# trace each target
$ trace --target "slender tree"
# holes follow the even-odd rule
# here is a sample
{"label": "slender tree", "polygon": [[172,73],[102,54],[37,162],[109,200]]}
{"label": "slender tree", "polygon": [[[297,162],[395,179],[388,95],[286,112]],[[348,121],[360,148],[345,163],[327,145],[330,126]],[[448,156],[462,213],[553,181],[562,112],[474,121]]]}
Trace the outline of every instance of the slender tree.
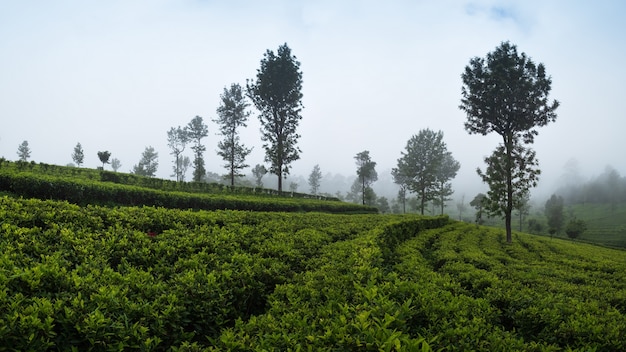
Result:
{"label": "slender tree", "polygon": [[364,205],[367,203],[366,200],[371,198],[373,191],[370,186],[374,182],[379,178],[375,169],[376,163],[372,161],[368,151],[366,150],[359,153],[354,157],[357,167],[357,178],[360,186],[359,191],[362,196],[362,204]]}
{"label": "slender tree", "polygon": [[217,110],[218,119],[212,120],[219,125],[219,130],[224,139],[218,143],[218,154],[226,163],[224,166],[228,171],[231,186],[235,185],[235,178],[245,176],[238,171],[249,166],[245,162],[246,157],[250,154],[253,148],[247,148],[240,142],[240,138],[238,134],[238,128],[247,126],[247,122],[250,112],[246,111],[249,104],[245,101],[245,97],[239,84],[232,84],[230,89],[224,88],[224,93],[220,96],[221,100],[220,105]]}
{"label": "slender tree", "polygon": [[171,127],[167,133],[167,137],[168,145],[171,150],[171,154],[175,156],[173,170],[176,181],[182,181],[183,179],[181,154],[184,152],[185,148],[189,141],[189,136],[187,130],[178,126],[177,128]]}
{"label": "slender tree", "polygon": [[322,174],[320,168],[318,164],[316,164],[310,174],[308,180],[309,185],[311,194],[316,195],[318,194],[320,186],[320,181],[322,177]]}
{"label": "slender tree", "polygon": [[296,144],[300,136],[296,131],[299,123],[302,118],[300,114],[303,107],[301,102],[302,96],[302,73],[300,69],[300,64],[287,45],[283,44],[278,49],[276,54],[272,51],[268,50],[261,61],[261,67],[257,71],[256,81],[247,81],[247,94],[255,106],[260,112],[259,119],[261,123],[262,140],[265,151],[265,161],[270,163],[269,173],[277,175],[278,179],[278,190],[282,191],[282,178],[289,173],[289,167],[292,162],[299,159],[301,151]]}
{"label": "slender tree", "polygon": [[151,177],[154,177],[156,172],[158,168],[158,154],[152,146],[146,147],[138,164],[133,166],[133,173],[139,175]]}
{"label": "slender tree", "polygon": [[76,164],[80,168],[84,161],[84,152],[81,143],[79,142],[74,148],[74,150],[72,154],[72,159]]}
{"label": "slender tree", "polygon": [[112,154],[108,151],[98,151],[97,154],[99,159],[102,163],[102,169],[104,169],[105,164],[109,163],[109,159],[111,155]]}
{"label": "slender tree", "polygon": [[503,144],[497,148],[499,158],[504,164],[498,168],[502,174],[498,176],[504,186],[503,192],[497,192],[504,196],[502,205],[501,199],[488,197],[489,201],[501,204],[500,213],[504,215],[505,220],[507,243],[512,241],[511,231],[512,213],[514,206],[514,181],[515,167],[526,168],[525,164],[516,164],[514,158],[515,149],[534,143],[534,138],[538,133],[536,128],[555,121],[557,116],[555,112],[559,105],[558,101],[549,102],[548,96],[551,89],[551,78],[547,76],[543,64],[536,65],[525,53],[519,55],[516,46],[504,41],[492,52],[487,54],[486,58],[473,57],[462,75],[462,98],[460,107],[466,114],[465,129],[471,134],[485,135],[494,132],[501,136]]}
{"label": "slender tree", "polygon": [[191,164],[191,160],[188,156],[184,156],[184,157],[179,158],[179,162],[178,169],[180,173],[180,181],[185,181],[186,175],[188,169]]}
{"label": "slender tree", "polygon": [[26,161],[30,158],[31,154],[31,151],[29,146],[28,141],[24,140],[18,147],[17,153],[20,161]]}
{"label": "slender tree", "polygon": [[193,164],[194,166],[193,181],[200,182],[206,174],[205,163],[203,158],[203,154],[206,148],[201,142],[201,139],[208,136],[208,127],[203,123],[203,118],[199,116],[195,116],[189,123],[186,128],[189,140],[194,144],[190,147],[194,152],[194,157]]}

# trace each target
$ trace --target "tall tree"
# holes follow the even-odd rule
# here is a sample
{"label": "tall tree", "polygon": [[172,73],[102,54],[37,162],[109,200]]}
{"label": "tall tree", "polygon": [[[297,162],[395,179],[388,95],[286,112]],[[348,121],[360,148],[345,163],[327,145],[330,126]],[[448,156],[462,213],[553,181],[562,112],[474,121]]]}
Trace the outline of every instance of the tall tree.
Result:
{"label": "tall tree", "polygon": [[194,144],[190,147],[194,152],[194,157],[193,164],[194,166],[193,181],[200,182],[206,173],[205,164],[203,157],[203,153],[207,148],[201,143],[201,139],[208,136],[208,127],[203,123],[203,118],[199,116],[195,116],[189,123],[186,128],[189,140]]}
{"label": "tall tree", "polygon": [[366,199],[370,199],[373,192],[370,187],[372,183],[376,181],[378,177],[376,170],[375,171],[376,162],[372,161],[368,151],[366,150],[359,153],[354,157],[357,167],[357,178],[360,186],[360,190],[363,205],[367,204]]}
{"label": "tall tree", "polygon": [[102,168],[104,169],[105,164],[109,163],[109,159],[111,155],[112,154],[108,151],[98,151],[97,154],[99,158],[99,159],[102,163]]}
{"label": "tall tree", "polygon": [[562,197],[555,194],[551,194],[553,195],[546,201],[544,209],[544,213],[547,219],[548,227],[548,232],[552,235],[556,234],[560,232],[563,226],[564,222],[564,201]]}
{"label": "tall tree", "polygon": [[171,127],[167,133],[167,137],[168,145],[171,150],[171,154],[175,157],[173,169],[176,181],[182,181],[183,179],[181,154],[183,153],[186,146],[189,141],[189,137],[186,129],[179,126],[177,128]]}
{"label": "tall tree", "polygon": [[235,185],[235,177],[245,176],[238,171],[250,165],[245,164],[245,160],[252,150],[251,148],[247,148],[240,142],[240,138],[238,134],[238,127],[247,127],[247,121],[250,114],[246,109],[250,105],[246,102],[240,84],[232,84],[230,89],[224,88],[224,93],[220,96],[221,100],[220,105],[217,109],[218,118],[213,121],[219,125],[219,130],[224,139],[218,143],[218,155],[221,156],[226,163],[224,166],[228,171],[231,186]]}
{"label": "tall tree", "polygon": [[158,154],[152,146],[146,147],[138,164],[133,166],[133,173],[139,175],[151,177],[154,177],[156,172],[158,168]]}
{"label": "tall tree", "polygon": [[[491,196],[487,199],[501,206],[498,212],[504,215],[507,241],[512,242],[511,226],[515,195],[514,182],[515,168],[526,168],[527,164],[515,164],[515,150],[520,148],[524,149],[526,144],[532,144],[538,132],[536,128],[555,121],[557,116],[555,112],[559,105],[558,101],[549,102],[548,96],[551,89],[551,78],[547,76],[543,64],[536,65],[525,53],[519,55],[516,46],[505,41],[492,52],[487,54],[486,58],[473,57],[462,75],[462,98],[460,107],[466,114],[465,129],[471,134],[485,135],[494,132],[502,137],[503,144],[497,148],[498,157],[504,164],[497,168],[501,174],[496,176],[506,188],[501,193],[505,202]],[[530,182],[520,182],[525,185],[534,183]],[[532,171],[526,174],[537,176]],[[522,174],[527,172],[520,170]]]}
{"label": "tall tree", "polygon": [[259,119],[262,126],[262,139],[265,152],[265,161],[270,163],[269,173],[277,175],[278,179],[278,190],[282,191],[282,182],[283,176],[289,174],[289,165],[294,161],[299,159],[301,151],[297,145],[297,141],[300,136],[296,131],[299,123],[302,118],[300,113],[303,108],[301,101],[302,97],[302,73],[300,69],[300,64],[287,45],[283,44],[278,49],[276,54],[272,51],[268,50],[261,61],[261,67],[257,71],[256,81],[247,81],[247,94],[255,106],[260,112]]}
{"label": "tall tree", "polygon": [[184,156],[184,157],[179,158],[179,162],[178,169],[180,173],[180,181],[185,181],[186,175],[188,169],[191,164],[191,160],[188,156]]}
{"label": "tall tree", "polygon": [[263,187],[262,177],[268,172],[265,166],[258,164],[252,169],[252,173],[255,179],[255,183],[257,187]]}
{"label": "tall tree", "polygon": [[439,168],[436,173],[436,180],[434,188],[434,194],[435,196],[433,200],[435,204],[440,206],[442,215],[444,212],[445,203],[451,199],[450,197],[453,193],[452,186],[450,181],[455,177],[460,167],[460,163],[456,160],[454,158],[450,152],[445,152]]}
{"label": "tall tree", "polygon": [[17,153],[20,161],[26,161],[30,158],[31,154],[31,151],[29,146],[28,141],[24,140],[18,147]]}
{"label": "tall tree", "polygon": [[448,154],[446,145],[443,141],[443,132],[439,131],[435,132],[429,129],[422,129],[417,135],[413,135],[406,144],[406,151],[401,152],[402,156],[397,160],[397,167],[392,172],[402,174],[406,179],[408,189],[412,192],[416,193],[420,202],[419,209],[423,216],[427,202],[434,200],[437,195],[437,186],[439,178],[443,179],[444,184],[448,181],[440,171],[442,165],[444,160]]}
{"label": "tall tree", "polygon": [[76,164],[80,168],[84,161],[84,152],[81,143],[79,142],[74,148],[72,155],[72,159]]}
{"label": "tall tree", "polygon": [[318,194],[320,186],[320,181],[322,177],[321,169],[320,168],[318,164],[316,164],[310,174],[308,178],[308,182],[310,187],[310,190],[311,194],[316,195]]}

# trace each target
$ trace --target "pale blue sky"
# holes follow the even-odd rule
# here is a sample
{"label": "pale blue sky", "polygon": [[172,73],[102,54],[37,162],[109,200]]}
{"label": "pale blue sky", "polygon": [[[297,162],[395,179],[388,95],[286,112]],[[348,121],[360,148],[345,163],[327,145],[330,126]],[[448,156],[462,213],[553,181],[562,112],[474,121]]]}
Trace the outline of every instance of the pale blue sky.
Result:
{"label": "pale blue sky", "polygon": [[[80,141],[85,149],[87,167],[98,167],[97,151],[108,150],[121,161],[125,172],[138,162],[145,147],[151,144],[159,153],[159,178],[171,175],[171,158],[166,143],[166,131],[173,126],[184,125],[198,114],[209,124],[210,136],[205,139],[207,169],[223,174],[222,162],[214,153],[219,139],[212,121],[223,87],[254,77],[264,52],[286,42],[300,61],[304,79],[303,118],[300,127],[301,159],[293,163],[292,174],[308,176],[314,164],[319,164],[323,173],[355,174],[354,155],[368,149],[381,175],[393,168],[408,139],[424,127],[443,131],[449,149],[462,165],[455,184],[459,188],[482,187],[475,171],[500,140],[495,136],[468,135],[463,128],[465,117],[460,109],[461,73],[472,57],[485,55],[507,39],[536,61],[544,63],[553,80],[552,97],[561,101],[557,122],[542,129],[534,145],[544,173],[541,187],[553,186],[568,159],[576,157],[588,176],[600,173],[608,163],[625,176],[626,163],[622,154],[626,147],[623,99],[626,95],[626,1],[292,1],[195,1],[191,0],[97,1],[0,1],[0,155],[15,161],[18,144],[28,139],[34,161],[66,165],[71,161],[72,148]],[[255,148],[248,161],[252,165],[264,162],[257,119],[254,110],[248,129],[241,133],[246,144]]]}

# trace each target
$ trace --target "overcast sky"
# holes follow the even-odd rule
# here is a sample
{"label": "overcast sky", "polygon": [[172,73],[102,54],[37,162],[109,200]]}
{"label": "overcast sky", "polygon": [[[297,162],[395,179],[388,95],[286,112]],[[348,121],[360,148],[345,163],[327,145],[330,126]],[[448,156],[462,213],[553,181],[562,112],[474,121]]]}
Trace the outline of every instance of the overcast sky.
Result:
{"label": "overcast sky", "polygon": [[[97,152],[107,150],[122,163],[121,171],[130,171],[148,145],[159,152],[159,177],[170,178],[172,161],[165,136],[170,127],[186,125],[196,114],[203,117],[211,133],[205,140],[207,170],[225,174],[215,150],[220,138],[213,120],[224,87],[254,78],[265,51],[287,43],[302,64],[304,116],[299,127],[301,159],[293,163],[292,174],[307,176],[316,163],[324,173],[355,174],[354,155],[368,149],[380,175],[395,166],[409,138],[423,129],[442,130],[449,149],[461,164],[455,187],[482,187],[475,170],[499,143],[499,136],[468,135],[464,129],[465,114],[458,107],[461,97],[461,73],[472,57],[483,57],[503,41],[510,41],[537,63],[544,63],[554,82],[551,98],[561,101],[556,122],[540,129],[534,146],[543,172],[541,187],[553,187],[568,160],[575,157],[585,177],[600,174],[610,164],[624,177],[626,173],[626,127],[623,100],[626,96],[626,1],[299,1],[287,0],[241,1],[162,0],[62,1],[0,0],[0,156],[16,161],[18,144],[27,139],[34,161],[64,165],[72,162],[71,152],[78,141],[84,146],[86,167],[99,166]],[[264,161],[257,112],[253,110],[248,129],[241,132],[244,142],[255,149],[247,161],[253,166]]]}

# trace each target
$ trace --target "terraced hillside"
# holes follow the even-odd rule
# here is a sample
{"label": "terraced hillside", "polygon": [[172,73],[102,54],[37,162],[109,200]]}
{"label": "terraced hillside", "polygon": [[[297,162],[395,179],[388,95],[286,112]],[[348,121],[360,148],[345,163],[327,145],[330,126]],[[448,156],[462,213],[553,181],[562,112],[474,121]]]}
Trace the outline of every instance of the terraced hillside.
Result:
{"label": "terraced hillside", "polygon": [[505,243],[501,230],[448,221],[446,217],[391,216],[374,214],[346,215],[339,214],[230,211],[198,211],[145,207],[80,206],[53,200],[20,199],[6,196],[0,198],[0,350],[145,350],[149,351],[248,350],[484,350],[626,350],[626,252],[517,233],[511,245]]}

